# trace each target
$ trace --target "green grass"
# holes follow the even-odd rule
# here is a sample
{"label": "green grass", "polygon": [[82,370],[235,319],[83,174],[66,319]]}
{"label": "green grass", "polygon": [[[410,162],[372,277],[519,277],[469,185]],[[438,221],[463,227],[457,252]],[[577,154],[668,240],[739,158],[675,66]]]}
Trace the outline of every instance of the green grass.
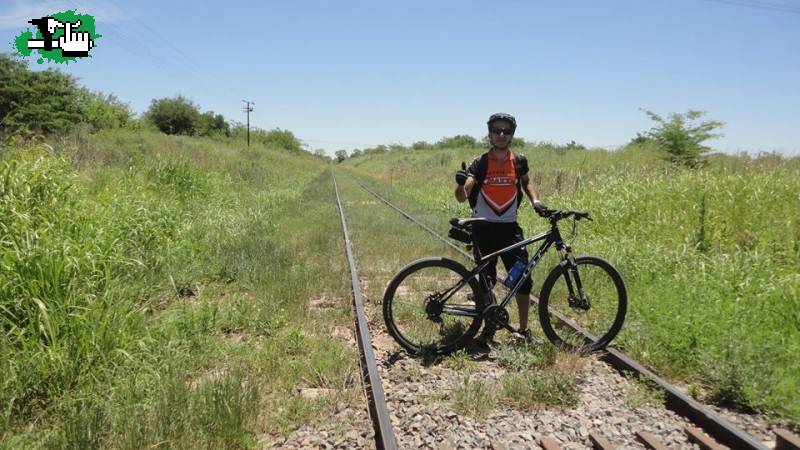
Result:
{"label": "green grass", "polygon": [[471,373],[479,370],[480,364],[473,359],[464,349],[458,351],[445,356],[441,362],[443,366],[460,373]]}
{"label": "green grass", "polygon": [[[348,277],[338,269],[344,259],[329,167],[313,156],[256,146],[246,149],[237,143],[121,130],[68,139],[56,144],[54,152],[32,144],[5,145],[0,152],[0,350],[0,448],[251,448],[264,439],[269,441],[330,413],[338,402],[359,404],[356,354],[344,343],[330,339],[330,328],[350,324]],[[325,401],[304,399],[297,394],[302,387],[323,387],[335,393]],[[335,306],[323,313],[308,310],[307,301],[324,295],[337,299]]]}
{"label": "green grass", "polygon": [[460,380],[454,387],[450,394],[451,398],[450,402],[453,409],[457,414],[478,418],[485,418],[497,405],[497,396],[494,384],[482,381],[478,379],[472,379],[468,376],[464,376]]}
{"label": "green grass", "polygon": [[626,391],[626,396],[625,400],[628,407],[634,409],[644,406],[663,407],[666,400],[666,393],[661,388],[651,381],[642,377],[638,377],[631,375],[627,377],[628,383]]}
{"label": "green grass", "polygon": [[503,346],[496,352],[495,359],[500,366],[513,371],[521,371],[538,370],[553,366],[556,362],[558,353],[555,347],[548,343],[541,346],[523,345],[519,345],[515,346],[511,345]]}
{"label": "green grass", "polygon": [[[0,160],[0,448],[248,448],[277,440],[306,423],[320,423],[340,403],[362,404],[355,350],[331,337],[333,328],[351,325],[350,292],[329,166],[307,154],[224,141],[120,130],[92,135],[75,135],[54,143],[55,151],[33,144],[2,144]],[[715,157],[705,169],[694,171],[671,168],[648,148],[590,152],[543,147],[526,149],[545,201],[552,206],[589,209],[597,220],[580,228],[575,244],[579,253],[597,254],[611,260],[625,276],[631,299],[628,319],[617,344],[661,373],[685,381],[716,402],[764,412],[800,423],[800,275],[800,162],[776,157]],[[354,183],[353,173],[444,234],[448,217],[468,215],[467,207],[452,200],[452,172],[462,160],[471,160],[476,150],[414,151],[351,159],[336,170],[366,299],[374,305],[372,321],[381,324],[380,302],[388,280],[408,262],[424,256],[457,254],[378,202]],[[577,363],[571,356],[509,347],[498,358],[512,373],[496,387],[463,380],[454,397],[459,408],[479,417],[503,402],[530,409],[542,404],[569,405],[577,391],[570,375]],[[528,235],[546,225],[529,211],[522,211],[522,223]],[[471,371],[474,362],[456,354],[436,363]],[[302,387],[331,389],[331,395],[310,401],[299,394]],[[535,291],[554,262],[550,257],[534,273]],[[309,299],[332,298],[331,308],[309,309]]]}
{"label": "green grass", "polygon": [[[614,152],[602,150],[582,151],[539,146],[524,149],[530,161],[532,178],[538,182],[544,203],[556,208],[590,210],[595,221],[579,225],[577,237],[570,237],[578,254],[595,254],[612,262],[624,276],[630,299],[627,321],[615,344],[664,376],[698,385],[713,393],[711,400],[761,412],[800,424],[800,295],[800,159],[766,155],[757,157],[714,155],[703,169],[691,170],[671,166],[652,148],[634,146]],[[341,166],[442,234],[446,234],[450,217],[469,216],[468,205],[455,202],[453,174],[463,160],[468,162],[481,151],[473,148],[395,152],[349,159]],[[521,223],[527,236],[546,229],[546,224],[526,206],[521,212]],[[556,261],[550,256],[534,272],[534,294]],[[572,236],[570,226],[561,228]]]}
{"label": "green grass", "polygon": [[579,396],[579,390],[576,385],[574,379],[561,373],[550,371],[529,371],[509,374],[503,377],[501,383],[500,402],[517,408],[528,410],[547,407],[573,407],[577,405]]}

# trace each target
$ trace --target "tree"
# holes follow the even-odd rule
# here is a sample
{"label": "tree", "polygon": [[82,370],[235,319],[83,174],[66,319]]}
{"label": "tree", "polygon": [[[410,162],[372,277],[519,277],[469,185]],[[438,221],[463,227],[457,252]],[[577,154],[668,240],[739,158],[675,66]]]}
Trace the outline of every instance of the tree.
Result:
{"label": "tree", "polygon": [[670,113],[666,119],[651,111],[644,110],[650,119],[658,124],[645,134],[650,139],[667,154],[666,158],[674,163],[694,168],[702,164],[705,155],[711,148],[701,144],[708,140],[723,136],[712,132],[724,125],[721,121],[711,120],[695,123],[705,115],[706,111],[690,110],[686,114]]}
{"label": "tree", "polygon": [[153,99],[149,108],[145,115],[149,121],[155,124],[158,129],[167,134],[179,134],[190,135],[194,134],[200,123],[200,114],[197,107],[189,100],[180,95],[174,98]]}
{"label": "tree", "polygon": [[432,149],[433,145],[425,141],[417,141],[412,144],[411,149],[414,150],[425,150]]}
{"label": "tree", "polygon": [[436,143],[435,147],[442,149],[451,148],[474,148],[480,145],[474,137],[467,135],[455,135],[457,136],[443,138]]}
{"label": "tree", "polygon": [[363,150],[363,155],[379,154],[383,154],[388,152],[388,148],[384,145],[377,145],[379,146],[368,148]]}
{"label": "tree", "polygon": [[199,116],[199,120],[197,134],[203,136],[230,136],[231,134],[230,126],[223,116],[220,114],[216,114],[212,111],[207,111]]}
{"label": "tree", "polygon": [[66,132],[80,122],[82,113],[78,95],[78,86],[75,77],[53,69],[37,72],[29,71],[26,63],[18,61],[5,54],[0,54],[0,130],[28,135],[39,133],[45,134]]}
{"label": "tree", "polygon": [[116,128],[124,126],[131,120],[133,115],[128,105],[120,101],[113,95],[105,95],[99,92],[93,92],[82,87],[78,93],[82,112],[81,122],[88,123],[94,131],[109,128]]}
{"label": "tree", "polygon": [[639,131],[634,138],[632,138],[628,145],[640,145],[645,144],[651,141],[651,138],[646,134],[640,133]]}
{"label": "tree", "polygon": [[318,157],[327,161],[330,161],[331,159],[326,153],[324,149],[318,148],[314,150],[312,154],[317,157]]}
{"label": "tree", "polygon": [[347,158],[347,154],[346,150],[337,150],[335,153],[336,162],[339,163],[343,161]]}
{"label": "tree", "polygon": [[301,151],[302,144],[294,135],[291,131],[277,128],[266,132],[262,130],[257,130],[255,133],[251,132],[254,141],[260,142],[269,147],[283,149],[297,152]]}

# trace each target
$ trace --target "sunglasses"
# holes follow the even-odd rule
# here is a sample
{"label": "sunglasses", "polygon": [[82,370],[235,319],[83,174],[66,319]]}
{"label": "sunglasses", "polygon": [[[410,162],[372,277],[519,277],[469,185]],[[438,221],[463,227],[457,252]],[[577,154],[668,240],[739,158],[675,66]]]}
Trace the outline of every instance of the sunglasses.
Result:
{"label": "sunglasses", "polygon": [[491,128],[491,133],[498,135],[503,134],[507,136],[512,134],[514,129],[510,128]]}

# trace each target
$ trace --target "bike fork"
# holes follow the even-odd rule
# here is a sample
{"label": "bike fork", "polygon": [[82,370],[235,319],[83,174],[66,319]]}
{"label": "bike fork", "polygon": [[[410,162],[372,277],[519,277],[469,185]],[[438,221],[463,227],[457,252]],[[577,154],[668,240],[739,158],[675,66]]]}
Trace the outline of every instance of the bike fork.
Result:
{"label": "bike fork", "polygon": [[[564,264],[565,268],[564,275],[565,280],[569,293],[569,300],[570,306],[577,307],[586,310],[590,309],[589,301],[585,294],[580,276],[577,269],[577,265],[572,254],[568,252],[565,258]],[[578,296],[575,292],[575,288],[577,286]],[[575,286],[574,288],[572,278],[574,278]]]}

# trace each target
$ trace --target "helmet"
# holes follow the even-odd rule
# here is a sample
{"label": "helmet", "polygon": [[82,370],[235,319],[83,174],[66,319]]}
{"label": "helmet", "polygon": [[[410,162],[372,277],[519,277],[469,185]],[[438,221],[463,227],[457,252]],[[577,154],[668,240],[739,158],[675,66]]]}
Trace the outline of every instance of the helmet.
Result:
{"label": "helmet", "polygon": [[512,132],[516,130],[517,125],[514,116],[506,113],[496,113],[491,115],[487,122],[488,129],[492,129],[491,128],[492,123],[498,120],[505,120],[511,123]]}

